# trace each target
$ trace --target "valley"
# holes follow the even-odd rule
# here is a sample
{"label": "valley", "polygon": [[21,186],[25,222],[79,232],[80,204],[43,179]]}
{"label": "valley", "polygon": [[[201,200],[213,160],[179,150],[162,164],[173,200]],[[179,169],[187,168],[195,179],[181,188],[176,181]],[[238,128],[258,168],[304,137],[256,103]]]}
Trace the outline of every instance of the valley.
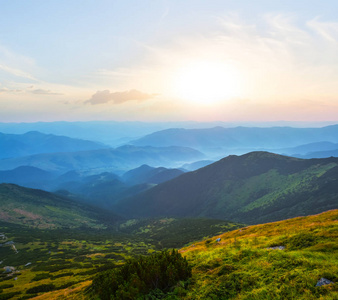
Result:
{"label": "valley", "polygon": [[[166,257],[171,249],[179,249],[171,255],[186,260],[189,275],[162,290],[150,287],[146,290],[141,288],[144,277],[137,273],[139,285],[135,286],[130,278],[123,279],[124,289],[115,288],[114,295],[130,294],[126,299],[208,299],[281,299],[293,297],[300,299],[336,299],[337,231],[338,161],[336,157],[325,156],[336,149],[336,140],[328,136],[336,131],[334,127],[319,130],[318,139],[327,133],[327,142],[315,141],[317,134],[299,141],[298,147],[292,140],[279,142],[276,135],[272,145],[279,148],[277,152],[258,151],[236,154],[249,149],[264,148],[268,142],[265,130],[239,128],[225,131],[219,127],[212,129],[188,129],[184,130],[168,129],[170,134],[163,138],[168,144],[152,144],[150,136],[113,148],[101,143],[41,133],[3,134],[3,143],[9,149],[0,160],[0,266],[3,271],[0,275],[0,299],[106,299],[102,290],[111,291],[110,283],[105,279],[116,275],[130,264],[135,266],[140,256],[149,257],[149,264],[156,255]],[[291,128],[265,129],[287,135]],[[311,156],[319,151],[324,158],[304,159],[306,155]],[[331,283],[326,286],[315,287],[319,280]],[[295,131],[295,140],[308,131]],[[243,133],[240,144],[234,138],[239,132]],[[217,154],[229,152],[233,154],[217,159]],[[298,153],[291,157],[277,153]],[[10,156],[11,145],[17,145]],[[149,272],[156,275],[155,266]],[[226,132],[224,139],[218,136]],[[161,131],[153,135],[163,135]]]}

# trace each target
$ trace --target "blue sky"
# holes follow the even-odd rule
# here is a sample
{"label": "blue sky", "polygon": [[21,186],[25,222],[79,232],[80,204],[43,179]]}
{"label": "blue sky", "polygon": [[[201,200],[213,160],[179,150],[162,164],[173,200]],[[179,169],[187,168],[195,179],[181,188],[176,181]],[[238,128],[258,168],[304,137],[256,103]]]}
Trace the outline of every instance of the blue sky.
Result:
{"label": "blue sky", "polygon": [[0,0],[0,121],[10,122],[70,120],[134,120],[151,121],[166,120],[233,121],[274,121],[279,120],[302,121],[338,121],[338,1],[200,1],[127,1],[73,1],[34,1]]}

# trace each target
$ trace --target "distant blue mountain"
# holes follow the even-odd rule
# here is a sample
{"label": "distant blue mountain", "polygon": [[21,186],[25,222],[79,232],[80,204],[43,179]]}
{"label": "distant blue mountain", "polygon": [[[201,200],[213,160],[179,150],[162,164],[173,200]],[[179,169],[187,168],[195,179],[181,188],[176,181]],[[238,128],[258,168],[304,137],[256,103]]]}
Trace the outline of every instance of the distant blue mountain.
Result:
{"label": "distant blue mountain", "polygon": [[55,175],[51,173],[35,167],[27,166],[21,166],[12,170],[0,171],[0,183],[10,183],[32,188],[44,189],[49,186],[51,182],[55,177]]}
{"label": "distant blue mountain", "polygon": [[33,166],[51,172],[61,174],[74,170],[90,170],[94,173],[99,173],[107,171],[119,174],[138,167],[143,164],[147,164],[155,166],[173,167],[182,165],[184,163],[200,160],[206,157],[201,152],[187,147],[139,147],[127,145],[114,149],[104,149],[87,151],[73,152],[46,153],[8,159],[4,159],[0,160],[0,170],[8,170],[16,168],[20,166]]}
{"label": "distant blue mountain", "polygon": [[306,144],[295,147],[280,149],[274,149],[274,151],[273,152],[286,155],[302,158],[321,158],[325,157],[334,156],[335,155],[330,155],[330,153],[334,154],[338,149],[338,143],[334,143],[326,141],[320,141],[322,142],[318,142]]}
{"label": "distant blue mountain", "polygon": [[184,164],[181,168],[184,170],[191,171],[193,171],[199,169],[208,165],[214,162],[215,161],[209,160],[200,160],[202,161],[198,161],[191,163]]}
{"label": "distant blue mountain", "polygon": [[64,136],[60,136],[32,131],[24,134],[8,134],[0,133],[0,159],[21,157],[36,154],[47,153],[66,152],[85,151],[107,148],[109,147],[101,143],[78,139],[71,138]]}
{"label": "distant blue mountain", "polygon": [[130,185],[143,184],[143,183],[156,184],[162,183],[171,179],[175,178],[180,175],[184,173],[184,172],[178,169],[170,169],[162,167],[154,168],[147,165],[143,165],[127,172],[122,176],[123,181]]}
{"label": "distant blue mountain", "polygon": [[261,128],[255,127],[242,127],[228,128],[218,127],[203,129],[186,129],[180,128],[163,130],[147,135],[142,138],[132,141],[131,144],[138,146],[146,146],[163,147],[172,146],[191,147],[209,154],[214,154],[219,156],[223,156],[227,154],[240,154],[255,150],[268,150],[273,152],[273,149],[296,147],[301,145],[320,142],[324,141],[332,143],[338,143],[338,124],[321,128],[302,128],[280,127]]}

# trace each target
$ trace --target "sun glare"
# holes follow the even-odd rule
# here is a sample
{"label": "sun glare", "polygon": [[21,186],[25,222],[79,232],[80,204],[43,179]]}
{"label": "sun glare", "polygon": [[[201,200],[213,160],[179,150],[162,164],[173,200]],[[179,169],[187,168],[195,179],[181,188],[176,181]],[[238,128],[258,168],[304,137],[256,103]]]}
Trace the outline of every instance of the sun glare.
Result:
{"label": "sun glare", "polygon": [[196,62],[187,65],[179,69],[176,74],[173,85],[173,91],[175,96],[195,103],[204,104],[213,104],[217,102],[239,96],[240,90],[240,78],[238,70],[234,67],[223,63],[207,62]]}

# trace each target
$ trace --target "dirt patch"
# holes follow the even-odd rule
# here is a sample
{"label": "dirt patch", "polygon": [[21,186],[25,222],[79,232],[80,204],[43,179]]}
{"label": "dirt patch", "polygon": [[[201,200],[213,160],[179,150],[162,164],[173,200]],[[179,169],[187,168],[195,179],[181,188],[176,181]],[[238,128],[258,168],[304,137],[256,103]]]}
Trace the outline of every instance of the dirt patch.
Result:
{"label": "dirt patch", "polygon": [[41,219],[39,220],[43,219],[43,217],[39,215],[33,213],[20,209],[14,209],[12,210],[19,214],[20,214],[32,220],[36,220]]}

